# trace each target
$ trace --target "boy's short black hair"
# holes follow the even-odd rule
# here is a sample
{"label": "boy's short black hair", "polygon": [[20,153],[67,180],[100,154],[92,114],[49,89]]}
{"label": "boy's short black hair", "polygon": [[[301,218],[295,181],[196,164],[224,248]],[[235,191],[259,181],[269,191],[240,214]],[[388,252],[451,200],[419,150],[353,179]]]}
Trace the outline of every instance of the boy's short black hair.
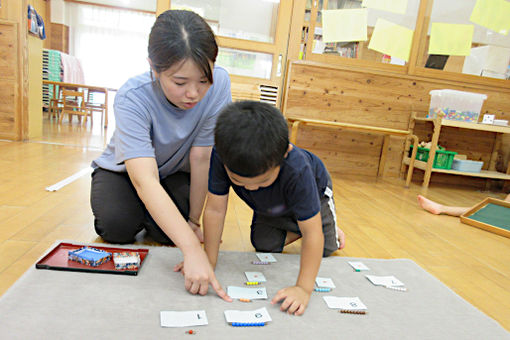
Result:
{"label": "boy's short black hair", "polygon": [[288,128],[286,120],[277,108],[266,103],[254,101],[238,101],[230,104],[223,109],[218,117],[215,129],[215,148],[226,167],[231,171],[243,177],[255,177],[281,164],[288,149],[289,143]]}

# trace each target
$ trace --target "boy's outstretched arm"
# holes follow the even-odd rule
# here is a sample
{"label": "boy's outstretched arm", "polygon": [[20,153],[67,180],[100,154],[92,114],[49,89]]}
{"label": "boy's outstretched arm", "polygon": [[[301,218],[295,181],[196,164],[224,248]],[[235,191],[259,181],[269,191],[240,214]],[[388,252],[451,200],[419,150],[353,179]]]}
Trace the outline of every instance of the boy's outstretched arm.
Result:
{"label": "boy's outstretched arm", "polygon": [[224,195],[216,195],[209,192],[207,195],[207,199],[203,217],[204,233],[204,248],[210,263],[214,269],[215,268],[217,260],[224,224],[228,201],[228,194]]}
{"label": "boy's outstretched arm", "polygon": [[300,269],[296,284],[296,286],[280,289],[270,303],[274,304],[283,299],[280,309],[291,314],[300,315],[304,313],[314,287],[315,280],[321,263],[324,245],[324,237],[322,229],[321,215],[319,213],[307,220],[297,222],[302,234],[302,245],[300,261]]}

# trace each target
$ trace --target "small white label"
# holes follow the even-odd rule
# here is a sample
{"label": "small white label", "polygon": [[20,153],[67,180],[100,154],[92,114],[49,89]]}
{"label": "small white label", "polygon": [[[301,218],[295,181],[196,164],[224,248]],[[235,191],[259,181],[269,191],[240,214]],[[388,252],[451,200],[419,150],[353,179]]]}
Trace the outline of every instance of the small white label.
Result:
{"label": "small white label", "polygon": [[485,124],[493,124],[495,117],[495,115],[488,114],[484,114],[482,123]]}

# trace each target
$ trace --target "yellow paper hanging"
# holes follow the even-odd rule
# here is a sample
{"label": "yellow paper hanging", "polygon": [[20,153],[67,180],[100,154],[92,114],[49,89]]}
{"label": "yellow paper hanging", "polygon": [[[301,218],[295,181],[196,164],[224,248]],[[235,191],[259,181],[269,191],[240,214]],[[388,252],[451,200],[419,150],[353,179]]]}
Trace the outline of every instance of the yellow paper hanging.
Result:
{"label": "yellow paper hanging", "polygon": [[407,28],[378,17],[368,48],[403,60],[408,61],[413,37],[413,30]]}
{"label": "yellow paper hanging", "polygon": [[441,23],[432,23],[430,37],[429,47],[428,54],[450,55],[465,56],[470,55],[474,28],[475,27],[472,25]]}
{"label": "yellow paper hanging", "polygon": [[469,20],[479,25],[490,29],[500,34],[507,35],[510,30],[510,2],[503,0],[478,0],[476,3]]}
{"label": "yellow paper hanging", "polygon": [[362,0],[362,7],[364,7],[381,10],[392,12],[400,14],[405,14],[407,9],[408,0]]}
{"label": "yellow paper hanging", "polygon": [[325,43],[332,42],[367,41],[367,9],[362,8],[360,9],[348,9],[326,10],[322,11],[323,20],[322,18],[323,24],[322,26],[323,30],[323,40]]}

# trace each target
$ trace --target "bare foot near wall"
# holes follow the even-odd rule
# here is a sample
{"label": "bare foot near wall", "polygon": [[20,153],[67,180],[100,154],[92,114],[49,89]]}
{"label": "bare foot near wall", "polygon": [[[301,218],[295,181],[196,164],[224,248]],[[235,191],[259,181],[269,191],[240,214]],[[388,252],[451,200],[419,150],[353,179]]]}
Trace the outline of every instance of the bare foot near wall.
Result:
{"label": "bare foot near wall", "polygon": [[418,202],[423,209],[433,214],[437,215],[442,213],[442,205],[428,199],[421,195],[418,195],[417,200],[418,198]]}

